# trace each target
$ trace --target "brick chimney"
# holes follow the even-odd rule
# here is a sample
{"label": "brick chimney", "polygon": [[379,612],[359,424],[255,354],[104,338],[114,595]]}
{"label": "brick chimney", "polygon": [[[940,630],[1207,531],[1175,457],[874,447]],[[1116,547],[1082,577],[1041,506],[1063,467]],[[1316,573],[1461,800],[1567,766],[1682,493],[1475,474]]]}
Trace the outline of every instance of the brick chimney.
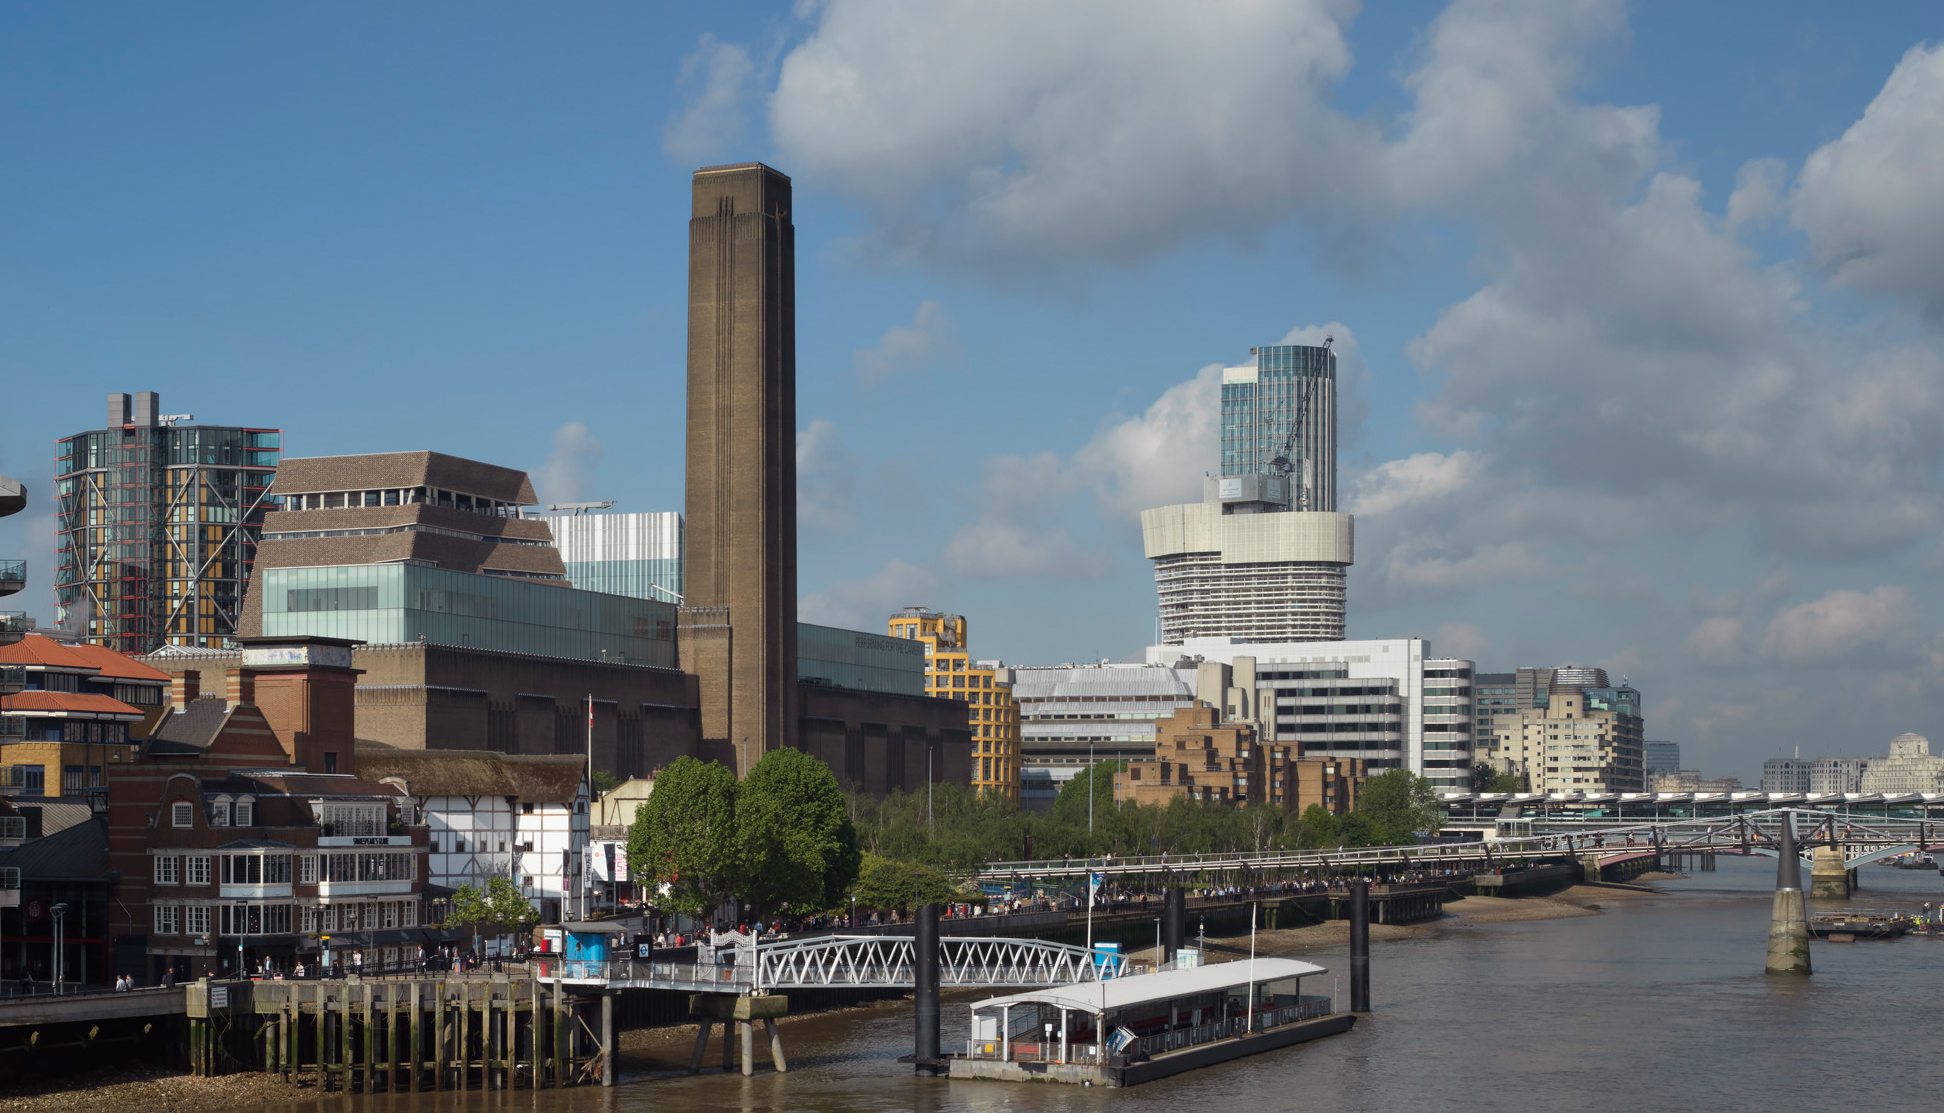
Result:
{"label": "brick chimney", "polygon": [[170,697],[171,704],[176,707],[185,707],[200,696],[201,671],[194,669],[186,669],[171,678]]}
{"label": "brick chimney", "polygon": [[251,687],[251,700],[264,717],[292,765],[317,773],[355,774],[355,685],[359,671],[351,667],[351,650],[354,643],[336,638],[242,638],[245,680]]}
{"label": "brick chimney", "polygon": [[227,690],[226,703],[232,709],[240,705],[250,705],[256,702],[254,672],[248,668],[226,669]]}

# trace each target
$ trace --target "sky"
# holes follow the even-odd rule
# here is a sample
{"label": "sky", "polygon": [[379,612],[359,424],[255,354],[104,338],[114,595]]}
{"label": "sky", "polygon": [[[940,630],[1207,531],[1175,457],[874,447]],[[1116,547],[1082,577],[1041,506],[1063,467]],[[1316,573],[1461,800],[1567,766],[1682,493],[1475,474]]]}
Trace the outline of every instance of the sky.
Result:
{"label": "sky", "polygon": [[431,449],[531,470],[544,500],[612,499],[625,511],[681,508],[688,174],[698,165],[760,158],[796,183],[802,617],[871,630],[912,603],[967,614],[974,653],[1018,664],[1132,658],[1153,638],[1156,600],[1137,525],[1141,508],[1195,498],[1218,453],[1217,371],[1262,344],[1335,337],[1340,358],[1341,506],[1358,516],[1348,620],[1353,638],[1416,636],[1490,670],[1568,662],[1601,665],[1643,689],[1648,736],[1681,742],[1687,766],[1752,780],[1774,754],[1877,753],[1906,729],[1944,738],[1938,575],[1944,564],[1944,9],[1928,2],[1627,5],[1612,1],[907,3],[798,0],[797,4],[7,4],[0,24],[0,470],[30,485],[30,512],[0,522],[0,553],[30,560],[30,589],[7,603],[52,620],[54,440],[101,424],[106,393],[160,390],[163,412],[284,429],[288,456]]}

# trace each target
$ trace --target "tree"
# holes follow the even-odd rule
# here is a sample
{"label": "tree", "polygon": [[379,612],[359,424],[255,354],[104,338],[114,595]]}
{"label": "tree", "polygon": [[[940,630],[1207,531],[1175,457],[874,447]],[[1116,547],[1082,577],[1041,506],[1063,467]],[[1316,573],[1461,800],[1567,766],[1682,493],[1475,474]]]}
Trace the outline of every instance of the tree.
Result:
{"label": "tree", "polygon": [[856,880],[856,896],[858,904],[870,908],[906,910],[929,903],[944,903],[954,900],[959,894],[949,878],[941,871],[920,863],[888,858],[872,853],[865,853]]}
{"label": "tree", "polygon": [[858,875],[860,860],[858,840],[841,788],[827,765],[803,751],[782,747],[761,757],[740,785],[736,806],[742,875],[739,893],[760,913],[810,914],[844,904]]}
{"label": "tree", "polygon": [[1302,849],[1317,849],[1341,845],[1338,817],[1321,804],[1310,804],[1299,817],[1296,834],[1298,847]]}
{"label": "tree", "polygon": [[1394,769],[1366,781],[1358,793],[1355,813],[1369,823],[1377,845],[1405,845],[1415,842],[1419,831],[1435,832],[1441,821],[1441,812],[1430,782],[1403,769]]}
{"label": "tree", "polygon": [[494,914],[490,900],[485,892],[469,883],[460,887],[451,898],[446,920],[450,925],[467,929],[475,936],[494,922]]}
{"label": "tree", "polygon": [[614,773],[604,770],[594,770],[592,777],[593,790],[598,794],[605,794],[612,791],[622,783],[621,778]]}
{"label": "tree", "polygon": [[489,922],[499,927],[519,932],[530,930],[539,920],[539,913],[509,878],[495,876],[489,880],[484,902],[491,914]]}
{"label": "tree", "polygon": [[628,836],[627,854],[631,874],[652,890],[667,885],[667,893],[655,901],[660,907],[700,917],[733,894],[741,877],[740,844],[737,835],[737,806],[738,786],[733,772],[721,764],[683,756],[664,768],[656,778],[653,791],[639,809]]}
{"label": "tree", "polygon": [[1472,771],[1472,781],[1475,792],[1488,793],[1520,793],[1528,791],[1525,775],[1508,772],[1501,772],[1488,762],[1479,762],[1474,765]]}

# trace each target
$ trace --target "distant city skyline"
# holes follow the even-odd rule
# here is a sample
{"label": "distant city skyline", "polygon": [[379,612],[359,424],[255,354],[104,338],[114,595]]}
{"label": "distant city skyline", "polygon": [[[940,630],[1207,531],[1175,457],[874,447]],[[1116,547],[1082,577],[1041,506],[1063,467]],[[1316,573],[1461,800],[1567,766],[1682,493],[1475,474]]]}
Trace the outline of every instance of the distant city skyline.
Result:
{"label": "distant city skyline", "polygon": [[1866,753],[1899,733],[1943,731],[1935,567],[1944,546],[1944,294],[1934,262],[1944,231],[1926,154],[1944,144],[1944,25],[1934,5],[1711,7],[1543,3],[1514,19],[1480,3],[1189,9],[1055,4],[1004,22],[920,5],[886,11],[834,1],[671,11],[595,5],[570,22],[541,11],[370,16],[354,10],[17,7],[0,15],[0,89],[11,95],[0,372],[14,388],[0,417],[0,472],[28,485],[27,510],[0,521],[0,555],[28,560],[27,589],[5,603],[54,620],[56,439],[96,425],[104,392],[145,388],[186,400],[204,424],[283,428],[287,457],[426,449],[530,469],[543,502],[611,499],[625,512],[682,510],[686,245],[677,225],[696,165],[759,157],[793,176],[797,227],[800,580],[803,619],[866,630],[914,599],[974,619],[982,653],[1022,664],[1131,658],[1154,638],[1154,579],[1140,549],[1139,510],[1194,499],[1219,460],[1220,378],[1256,345],[1336,343],[1340,508],[1357,516],[1358,562],[1348,577],[1349,638],[1411,638],[1488,670],[1575,660],[1629,676],[1649,695],[1648,730],[1682,745],[1684,766],[1754,780],[1763,759],[1789,751]]}

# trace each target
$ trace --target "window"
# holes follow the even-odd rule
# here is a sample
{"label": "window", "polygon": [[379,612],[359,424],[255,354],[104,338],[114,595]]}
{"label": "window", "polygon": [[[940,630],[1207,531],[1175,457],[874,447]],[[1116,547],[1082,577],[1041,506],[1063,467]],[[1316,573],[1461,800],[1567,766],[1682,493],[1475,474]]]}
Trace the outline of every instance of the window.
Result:
{"label": "window", "polygon": [[156,935],[178,935],[180,930],[179,914],[180,910],[176,905],[159,904],[154,907],[154,924]]}
{"label": "window", "polygon": [[227,797],[221,797],[212,802],[209,813],[210,827],[219,828],[229,826],[231,804]]}
{"label": "window", "polygon": [[187,802],[177,802],[172,805],[172,826],[178,828],[188,828],[193,826],[193,819],[194,809],[192,804]]}
{"label": "window", "polygon": [[234,806],[233,825],[239,827],[254,826],[253,813],[253,800],[249,798],[238,799]]}
{"label": "window", "polygon": [[318,856],[313,854],[301,855],[300,880],[302,884],[316,884],[318,876]]}
{"label": "window", "polygon": [[208,935],[210,928],[210,905],[190,905],[185,907],[185,934],[196,936]]}
{"label": "window", "polygon": [[179,884],[180,876],[179,872],[181,859],[174,855],[159,855],[154,860],[154,880],[156,884],[167,885]]}
{"label": "window", "polygon": [[211,875],[211,855],[186,855],[185,883],[192,885],[205,885],[209,883]]}

